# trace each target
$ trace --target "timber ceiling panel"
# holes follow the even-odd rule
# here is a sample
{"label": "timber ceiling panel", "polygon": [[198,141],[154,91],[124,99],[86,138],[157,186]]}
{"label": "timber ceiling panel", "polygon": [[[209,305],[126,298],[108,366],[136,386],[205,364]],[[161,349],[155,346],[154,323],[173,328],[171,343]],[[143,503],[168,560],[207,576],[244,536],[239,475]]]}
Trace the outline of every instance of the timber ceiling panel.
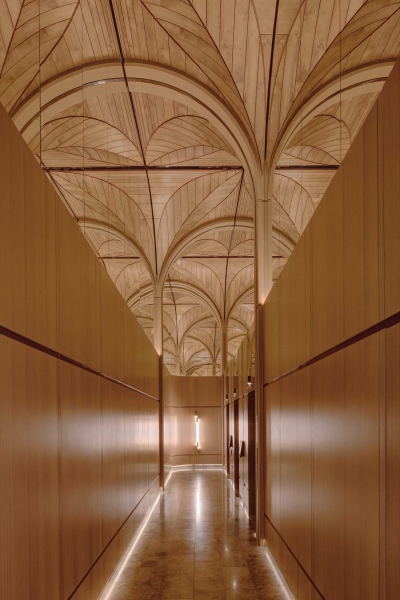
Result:
{"label": "timber ceiling panel", "polygon": [[163,288],[163,330],[165,363],[175,374],[208,375],[222,372],[222,329],[228,332],[228,356],[232,359],[246,334],[254,347],[255,201],[269,199],[273,210],[269,250],[272,261],[272,281],[278,277],[373,104],[400,50],[400,3],[392,0],[67,0],[1,0],[0,5],[0,99],[76,219],[82,231],[150,339],[154,340],[154,285]]}

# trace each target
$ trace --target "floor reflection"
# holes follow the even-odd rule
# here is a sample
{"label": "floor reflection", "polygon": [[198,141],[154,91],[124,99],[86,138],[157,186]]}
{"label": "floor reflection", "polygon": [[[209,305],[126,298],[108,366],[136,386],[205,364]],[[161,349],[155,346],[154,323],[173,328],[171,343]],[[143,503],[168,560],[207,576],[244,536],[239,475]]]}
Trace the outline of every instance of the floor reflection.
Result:
{"label": "floor reflection", "polygon": [[191,470],[174,472],[168,483],[165,493],[161,495],[157,509],[152,514],[128,559],[124,558],[124,567],[106,600],[158,600],[162,599],[177,600],[251,600],[255,599],[270,600],[287,600],[288,597],[268,560],[265,549],[257,546],[253,529],[228,480],[222,470]]}

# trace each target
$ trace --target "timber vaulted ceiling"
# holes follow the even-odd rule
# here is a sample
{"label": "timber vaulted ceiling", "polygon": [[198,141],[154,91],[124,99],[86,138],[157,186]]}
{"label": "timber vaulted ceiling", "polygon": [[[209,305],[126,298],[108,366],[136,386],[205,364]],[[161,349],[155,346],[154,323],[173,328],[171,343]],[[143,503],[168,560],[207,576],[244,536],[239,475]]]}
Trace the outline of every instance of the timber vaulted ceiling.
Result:
{"label": "timber vaulted ceiling", "polygon": [[256,202],[272,201],[272,235],[268,252],[274,280],[278,277],[380,91],[400,51],[400,3],[387,0],[17,0],[0,0],[0,99],[69,208],[94,251],[150,338],[154,329],[154,288],[162,289],[164,361],[174,374],[208,375],[221,373],[222,331],[228,332],[228,356],[233,358],[244,336],[253,337]]}

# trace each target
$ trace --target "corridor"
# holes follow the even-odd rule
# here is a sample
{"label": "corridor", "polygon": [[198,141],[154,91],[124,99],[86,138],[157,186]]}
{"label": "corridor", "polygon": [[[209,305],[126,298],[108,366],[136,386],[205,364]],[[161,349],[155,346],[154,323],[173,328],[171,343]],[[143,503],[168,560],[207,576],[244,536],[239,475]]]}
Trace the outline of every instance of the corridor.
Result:
{"label": "corridor", "polygon": [[274,568],[269,562],[266,549],[257,546],[253,529],[223,470],[196,470],[175,471],[169,480],[166,489],[137,542],[129,560],[117,579],[111,579],[109,587],[104,590],[101,600],[183,600],[187,599],[204,600],[287,600],[291,597],[274,573]]}

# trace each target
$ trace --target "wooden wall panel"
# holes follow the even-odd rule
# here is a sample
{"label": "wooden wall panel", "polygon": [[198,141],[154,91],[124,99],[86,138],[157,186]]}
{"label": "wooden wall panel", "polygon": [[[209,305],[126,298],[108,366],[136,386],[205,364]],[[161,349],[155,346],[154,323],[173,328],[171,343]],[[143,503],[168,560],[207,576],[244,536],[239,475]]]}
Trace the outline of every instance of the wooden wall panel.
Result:
{"label": "wooden wall panel", "polygon": [[[28,468],[29,496],[24,499],[28,501],[29,517],[29,553],[30,597],[34,598],[47,597],[57,598],[60,588],[60,560],[59,527],[60,509],[59,486],[60,480],[58,456],[60,433],[58,425],[59,421],[59,410],[57,394],[57,360],[28,348],[26,354],[26,385],[27,395],[25,439],[29,441],[25,456],[20,455],[20,463],[26,460]],[[14,374],[22,364],[14,354]],[[17,445],[22,438],[17,437],[15,441]],[[21,485],[25,480],[21,479]]]}
{"label": "wooden wall panel", "polygon": [[132,505],[125,494],[125,449],[128,441],[125,436],[125,417],[124,388],[117,386],[103,379],[101,384],[102,421],[101,426],[102,448],[102,513],[103,517],[102,532],[102,543],[103,547],[108,543],[124,521]]}
{"label": "wooden wall panel", "polygon": [[380,437],[379,416],[379,333],[327,358],[266,388],[268,445],[267,472],[266,516],[308,575],[325,598],[377,598],[379,579],[379,452]]}
{"label": "wooden wall panel", "polygon": [[[0,112],[0,169],[1,191],[0,250],[2,258],[0,269],[0,279],[3,283],[0,298],[0,321],[3,326],[54,348],[57,342],[56,311],[56,236],[55,225],[57,206],[55,201],[56,193],[52,185],[41,173],[41,168],[30,154],[30,150],[21,140],[20,134],[11,123],[2,106]],[[20,173],[26,174],[23,178]]]}
{"label": "wooden wall panel", "polygon": [[[296,499],[294,523],[297,535],[296,556],[307,572],[311,572],[312,556],[312,494],[313,472],[312,459],[313,455],[312,436],[312,411],[311,388],[311,371],[307,369],[296,373],[295,378],[296,403],[294,407],[296,428],[295,438],[296,450],[291,452],[295,457],[295,493]],[[294,509],[292,504],[288,509]]]}
{"label": "wooden wall panel", "polygon": [[293,301],[290,285],[295,273],[295,260],[287,264],[288,276],[282,279],[280,291],[280,364],[279,368],[281,372],[286,372],[296,366],[296,316],[294,308],[295,304]]}
{"label": "wooden wall panel", "polygon": [[[101,495],[98,493],[101,488],[101,412],[100,379],[101,378],[61,362],[59,371],[60,379],[61,429],[61,495],[63,570],[64,596],[68,598],[102,551],[102,542]],[[85,397],[85,412],[82,414],[82,401]]]}
{"label": "wooden wall panel", "polygon": [[285,574],[285,578],[296,600],[324,600],[307,575],[302,569],[299,569],[296,559],[277,532],[276,532],[267,519],[265,519],[265,528],[268,547],[275,560],[280,566],[282,570]]}
{"label": "wooden wall panel", "polygon": [[60,532],[58,451],[59,444],[57,385],[57,361],[0,335],[0,408],[2,417],[0,421],[0,475],[2,483],[0,490],[0,527],[2,540],[0,554],[0,597],[20,600],[31,597],[40,598],[61,598],[61,584],[60,569],[61,563]]}
{"label": "wooden wall panel", "polygon": [[[32,174],[30,193],[26,196],[24,204],[25,222],[25,254],[24,261],[25,265],[26,305],[26,336],[52,348],[57,348],[58,344],[57,317],[57,290],[56,286],[57,268],[57,232],[55,226],[58,215],[58,197],[53,187],[46,179],[41,176],[39,169],[28,169]],[[41,236],[37,235],[38,231],[42,232]],[[38,199],[34,203],[31,198]],[[10,260],[11,266],[14,260]],[[38,265],[42,266],[38,270]],[[21,278],[24,273],[20,273]]]}
{"label": "wooden wall panel", "polygon": [[400,365],[399,332],[400,282],[400,63],[397,63],[381,93],[264,305],[266,436],[266,482],[265,513],[267,542],[291,587],[297,599],[322,597],[326,600],[366,600],[397,598],[400,593],[399,565],[400,561],[400,401],[399,379]]}
{"label": "wooden wall panel", "polygon": [[386,519],[385,528],[386,582],[386,598],[395,598],[400,596],[400,575],[399,571],[400,557],[400,468],[400,324],[386,332],[385,337],[386,368],[385,383],[387,417],[386,422],[386,445],[385,468],[386,484],[385,515]]}
{"label": "wooden wall panel", "polygon": [[[3,542],[0,552],[0,597],[21,600],[28,598],[64,599],[73,594],[74,599],[96,599],[159,489],[159,357],[109,277],[93,253],[73,219],[4,111],[0,106],[0,180],[1,200],[0,239],[1,263],[0,326],[11,331],[0,331],[0,478],[5,485],[0,486],[0,535]],[[29,337],[29,343],[19,339],[18,334]]]}
{"label": "wooden wall panel", "polygon": [[314,215],[311,222],[312,290],[311,296],[312,308],[311,333],[311,355],[315,356],[343,340],[344,323],[343,306],[343,210],[342,173],[339,169]]}
{"label": "wooden wall panel", "polygon": [[[166,462],[174,465],[183,464],[222,464],[223,425],[223,393],[221,377],[184,377],[168,375],[163,379],[165,412],[164,433],[168,448]],[[195,442],[195,416],[197,412],[200,420],[200,448],[198,452]]]}
{"label": "wooden wall panel", "polygon": [[384,284],[384,308],[385,316],[389,316],[400,310],[400,238],[399,234],[400,220],[400,205],[399,201],[400,179],[399,165],[400,161],[400,146],[399,142],[400,130],[400,82],[399,65],[396,63],[393,74],[388,80],[378,101],[378,121],[381,158],[380,184],[380,192],[382,196],[383,208],[384,260],[385,269]]}
{"label": "wooden wall panel", "polygon": [[[319,589],[330,597],[344,597],[344,573],[345,569],[344,546],[344,502],[345,450],[344,427],[344,354],[340,353],[318,363],[311,368],[313,412],[313,489],[313,578],[320,583]],[[335,564],[334,568],[327,568],[330,562]]]}
{"label": "wooden wall panel", "polygon": [[58,317],[59,343],[58,349],[61,353],[95,369],[100,370],[101,335],[100,320],[100,276],[101,266],[96,264],[96,257],[81,234],[74,220],[59,200],[57,231],[57,252],[59,257],[58,276],[59,313]]}
{"label": "wooden wall panel", "polygon": [[379,426],[380,376],[379,369],[380,355],[379,333],[347,348],[344,352],[344,416],[345,480],[344,519],[345,551],[344,555],[345,565],[345,597],[350,597],[354,590],[358,591],[359,597],[372,599],[379,597],[379,486],[380,472],[379,455],[380,437]]}
{"label": "wooden wall panel", "polygon": [[294,366],[301,364],[309,360],[311,353],[311,272],[312,268],[311,257],[311,231],[308,227],[301,237],[296,247],[296,252],[293,257],[293,262],[295,263],[294,274],[295,280],[293,284],[295,287],[295,302],[292,302],[294,315],[294,332],[295,342],[292,343],[296,348],[296,360]]}

